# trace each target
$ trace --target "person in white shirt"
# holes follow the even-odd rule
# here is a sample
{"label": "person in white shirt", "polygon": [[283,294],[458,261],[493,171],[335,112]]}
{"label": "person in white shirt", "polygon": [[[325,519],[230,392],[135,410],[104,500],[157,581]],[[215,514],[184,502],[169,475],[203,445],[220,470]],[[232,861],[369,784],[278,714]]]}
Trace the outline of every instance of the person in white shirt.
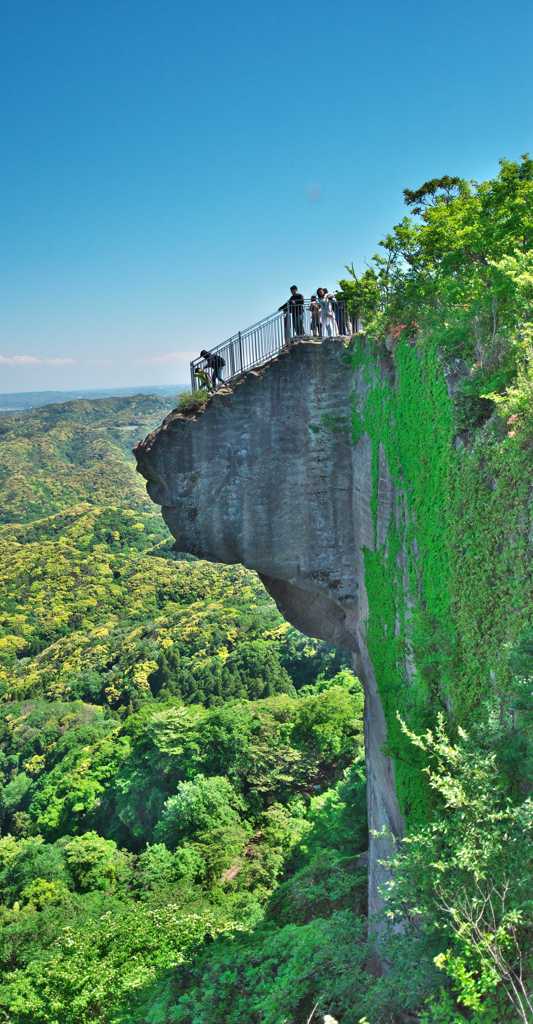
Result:
{"label": "person in white shirt", "polygon": [[324,288],[317,288],[317,300],[320,308],[321,316],[321,331],[322,337],[336,337],[339,333],[335,315],[334,300],[332,295]]}

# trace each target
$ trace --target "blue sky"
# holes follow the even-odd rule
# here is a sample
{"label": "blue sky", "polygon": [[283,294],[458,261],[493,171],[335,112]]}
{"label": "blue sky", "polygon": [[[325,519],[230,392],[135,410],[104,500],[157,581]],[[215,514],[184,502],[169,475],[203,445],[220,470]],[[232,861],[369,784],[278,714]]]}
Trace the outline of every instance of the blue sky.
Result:
{"label": "blue sky", "polygon": [[302,2],[261,4],[119,0],[2,0],[0,17],[1,157],[0,222],[0,391],[63,387],[113,386],[187,381],[187,361],[202,347],[209,347],[279,306],[293,282],[308,294],[321,282],[333,287],[351,260],[362,270],[384,233],[403,215],[401,190],[445,173],[480,179],[495,174],[500,156],[515,158],[531,147],[533,120],[532,6],[529,0],[450,2],[446,5],[415,2],[370,4]]}

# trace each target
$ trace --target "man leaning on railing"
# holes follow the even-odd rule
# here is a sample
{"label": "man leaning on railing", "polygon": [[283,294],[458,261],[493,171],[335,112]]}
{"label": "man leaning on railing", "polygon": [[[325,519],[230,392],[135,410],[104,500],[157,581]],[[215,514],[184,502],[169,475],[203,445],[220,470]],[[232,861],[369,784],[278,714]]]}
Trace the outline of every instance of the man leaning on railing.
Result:
{"label": "man leaning on railing", "polygon": [[304,297],[298,290],[298,286],[294,285],[290,289],[291,295],[287,302],[279,307],[279,311],[284,313],[285,331],[285,339],[287,343],[293,337],[302,337],[304,334]]}
{"label": "man leaning on railing", "polygon": [[205,361],[206,367],[206,371],[210,373],[210,378],[211,388],[214,390],[217,386],[217,379],[222,386],[225,382],[222,376],[221,372],[225,365],[225,361],[221,356],[216,353],[211,353],[206,350],[202,350],[200,354]]}

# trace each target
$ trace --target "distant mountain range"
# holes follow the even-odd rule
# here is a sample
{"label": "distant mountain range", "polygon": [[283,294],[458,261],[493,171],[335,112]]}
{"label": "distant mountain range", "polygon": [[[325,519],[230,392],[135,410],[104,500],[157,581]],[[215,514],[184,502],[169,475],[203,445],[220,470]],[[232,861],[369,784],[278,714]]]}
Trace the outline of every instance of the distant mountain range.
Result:
{"label": "distant mountain range", "polygon": [[54,390],[12,393],[0,393],[0,412],[14,412],[43,406],[56,403],[62,403],[78,399],[91,399],[140,395],[175,396],[177,392],[185,389],[184,385],[175,384],[171,385],[147,386],[90,389]]}

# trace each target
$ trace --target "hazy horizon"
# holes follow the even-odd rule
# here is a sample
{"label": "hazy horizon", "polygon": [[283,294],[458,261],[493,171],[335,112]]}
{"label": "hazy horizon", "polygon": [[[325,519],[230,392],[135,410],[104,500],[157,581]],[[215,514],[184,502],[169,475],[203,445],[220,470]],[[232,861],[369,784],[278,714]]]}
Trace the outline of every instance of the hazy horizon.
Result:
{"label": "hazy horizon", "polygon": [[178,384],[151,385],[114,386],[98,388],[73,388],[32,390],[28,391],[0,392],[0,415],[12,415],[37,411],[47,406],[67,404],[76,400],[97,401],[116,398],[121,399],[132,398],[140,396],[147,397],[153,397],[167,401],[170,406],[181,391],[187,388],[187,384],[177,383]]}
{"label": "hazy horizon", "polygon": [[69,393],[78,391],[86,393],[108,391],[131,391],[139,387],[139,394],[149,388],[170,390],[181,387],[187,387],[188,381],[178,381],[168,383],[164,382],[148,383],[142,384],[138,382],[124,385],[120,384],[103,384],[100,386],[85,387],[81,385],[74,384],[70,386],[59,386],[55,387],[51,385],[44,388],[21,388],[13,389],[7,388],[0,391],[0,401],[3,397],[12,396],[21,396],[38,394],[59,393]]}

